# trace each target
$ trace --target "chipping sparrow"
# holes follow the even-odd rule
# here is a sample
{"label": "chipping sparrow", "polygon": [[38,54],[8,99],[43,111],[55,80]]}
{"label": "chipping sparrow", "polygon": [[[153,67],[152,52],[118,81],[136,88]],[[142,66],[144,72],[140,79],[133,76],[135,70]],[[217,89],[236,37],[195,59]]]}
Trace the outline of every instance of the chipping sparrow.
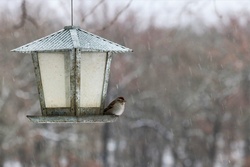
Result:
{"label": "chipping sparrow", "polygon": [[114,115],[119,116],[123,113],[125,108],[125,104],[126,100],[123,97],[119,97],[117,98],[108,105],[104,110],[104,114],[107,115]]}

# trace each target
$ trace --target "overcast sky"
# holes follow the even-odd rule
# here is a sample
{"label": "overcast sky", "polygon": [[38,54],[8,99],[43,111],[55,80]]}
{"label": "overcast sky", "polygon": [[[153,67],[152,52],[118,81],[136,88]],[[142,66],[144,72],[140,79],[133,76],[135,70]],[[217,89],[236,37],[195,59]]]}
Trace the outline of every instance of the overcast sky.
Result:
{"label": "overcast sky", "polygon": [[[137,10],[137,11],[141,11],[141,16],[146,15],[150,16],[152,14],[156,15],[157,20],[156,23],[160,25],[167,25],[166,22],[162,22],[162,20],[167,21],[169,26],[174,25],[181,23],[182,24],[186,24],[191,22],[197,18],[204,20],[208,24],[213,24],[217,22],[220,14],[222,20],[226,21],[228,15],[235,15],[239,16],[242,12],[249,11],[250,13],[250,0],[156,0],[152,1],[148,0],[134,0],[131,7]],[[114,0],[110,0],[111,4]]]}
{"label": "overcast sky", "polygon": [[[185,25],[192,23],[198,19],[203,20],[207,24],[215,24],[220,19],[225,22],[227,21],[227,16],[231,15],[235,15],[240,16],[243,12],[250,11],[250,0],[133,0],[129,8],[136,11],[139,18],[147,20],[153,15],[155,16],[155,24],[162,26]],[[116,10],[118,5],[121,8],[125,6],[130,0],[106,0],[110,6]],[[90,6],[90,8],[99,2],[99,0],[85,0]],[[55,3],[60,0],[51,0]],[[124,15],[127,13],[125,11]],[[74,1],[77,3],[77,0]]]}
{"label": "overcast sky", "polygon": [[[207,24],[213,24],[217,22],[219,18],[218,16],[223,16],[219,19],[221,19],[226,22],[228,14],[235,15],[239,16],[246,11],[250,12],[250,0],[133,0],[129,8],[137,12],[138,17],[146,22],[153,14],[155,17],[155,23],[161,26],[186,25],[192,23],[198,19],[203,20]],[[70,12],[70,0],[43,0],[46,5],[50,6],[51,10],[60,12],[59,6],[65,3],[66,8],[69,7]],[[106,0],[111,8],[110,7],[111,16],[116,10],[116,9],[124,7],[130,0]],[[14,9],[21,4],[22,0],[0,0],[0,9],[7,7]],[[88,11],[101,0],[83,0],[89,7],[82,10]],[[26,0],[30,6],[37,1],[31,0]],[[66,10],[60,10],[65,12],[60,14],[64,17],[70,15],[64,11]],[[79,0],[74,0],[74,3],[76,6]],[[122,14],[126,15],[127,11]],[[49,3],[45,3],[46,1]]]}

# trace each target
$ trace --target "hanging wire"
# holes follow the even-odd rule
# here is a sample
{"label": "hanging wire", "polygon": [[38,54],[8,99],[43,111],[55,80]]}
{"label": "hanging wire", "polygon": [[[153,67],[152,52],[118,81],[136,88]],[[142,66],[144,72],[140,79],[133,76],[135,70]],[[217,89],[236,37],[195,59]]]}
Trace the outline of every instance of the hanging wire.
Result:
{"label": "hanging wire", "polygon": [[71,0],[71,26],[73,26],[73,0]]}

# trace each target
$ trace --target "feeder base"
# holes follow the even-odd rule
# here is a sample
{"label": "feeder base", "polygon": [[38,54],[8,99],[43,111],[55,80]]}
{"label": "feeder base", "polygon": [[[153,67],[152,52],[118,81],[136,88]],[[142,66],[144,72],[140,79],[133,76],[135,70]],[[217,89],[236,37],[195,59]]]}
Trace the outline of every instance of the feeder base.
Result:
{"label": "feeder base", "polygon": [[109,123],[117,121],[118,117],[119,116],[109,115],[88,115],[76,117],[77,116],[35,116],[27,115],[27,119],[28,117],[32,122],[37,123]]}

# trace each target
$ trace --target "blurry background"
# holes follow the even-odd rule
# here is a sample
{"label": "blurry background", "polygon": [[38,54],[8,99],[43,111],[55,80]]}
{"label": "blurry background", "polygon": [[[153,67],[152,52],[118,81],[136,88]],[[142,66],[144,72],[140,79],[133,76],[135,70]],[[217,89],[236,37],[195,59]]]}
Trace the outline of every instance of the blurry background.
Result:
{"label": "blurry background", "polygon": [[128,1],[102,0],[98,1],[82,0],[74,0],[74,25],[130,48],[135,52],[122,55],[116,55],[113,60],[107,103],[121,95],[125,97],[127,101],[125,113],[121,116],[117,122],[109,124],[34,124],[27,119],[25,115],[40,114],[40,110],[31,55],[19,54],[10,52],[10,50],[57,31],[70,24],[70,0],[11,0],[9,1],[0,1],[0,166],[7,167],[134,167],[246,167],[250,166],[250,31],[250,2],[242,0],[238,1],[224,1],[220,0],[208,1],[200,1],[132,0]]}

